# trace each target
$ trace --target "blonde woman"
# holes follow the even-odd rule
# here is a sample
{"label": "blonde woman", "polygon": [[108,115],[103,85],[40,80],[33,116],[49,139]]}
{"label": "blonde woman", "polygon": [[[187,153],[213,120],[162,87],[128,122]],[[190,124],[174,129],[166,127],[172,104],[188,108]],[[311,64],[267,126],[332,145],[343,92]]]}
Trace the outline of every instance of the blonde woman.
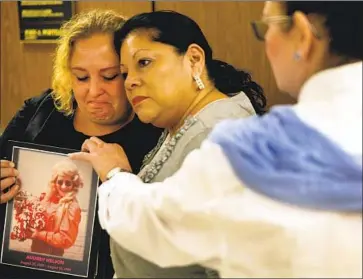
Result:
{"label": "blonde woman", "polygon": [[65,250],[73,246],[77,238],[79,225],[81,221],[81,209],[76,197],[80,188],[83,186],[83,180],[75,163],[70,160],[65,159],[54,165],[52,175],[47,187],[47,191],[41,195],[41,202],[46,211],[47,221],[44,230],[34,231],[31,238],[33,239],[31,247],[32,252],[52,255],[63,256]]}
{"label": "blonde woman", "polygon": [[[13,140],[24,141],[80,150],[83,141],[92,136],[97,136],[109,143],[117,143],[124,147],[128,155],[134,172],[138,172],[145,154],[155,146],[161,133],[160,129],[141,123],[132,110],[127,100],[124,90],[124,80],[120,74],[119,57],[114,48],[113,35],[125,22],[124,17],[112,11],[95,10],[76,15],[62,26],[62,36],[59,41],[55,55],[52,87],[40,96],[26,100],[23,106],[12,119],[2,135],[0,142],[1,167],[1,199],[0,203],[4,203],[11,199],[16,194],[20,187],[19,173],[11,162],[5,156],[7,152],[7,140]],[[98,266],[103,268],[108,266],[108,270],[98,270],[98,278],[111,278],[113,274],[112,266],[109,254],[109,245],[107,234],[103,233],[100,242],[101,251],[99,257],[102,261]],[[0,229],[3,225],[5,206],[0,206]],[[6,275],[5,267],[0,264],[0,273]],[[25,270],[24,278],[30,278]]]}

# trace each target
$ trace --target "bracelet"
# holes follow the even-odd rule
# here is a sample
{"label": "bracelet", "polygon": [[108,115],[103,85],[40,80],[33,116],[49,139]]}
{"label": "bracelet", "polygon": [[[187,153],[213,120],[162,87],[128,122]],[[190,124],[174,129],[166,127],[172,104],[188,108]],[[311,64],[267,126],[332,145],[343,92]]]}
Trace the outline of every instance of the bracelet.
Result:
{"label": "bracelet", "polygon": [[120,172],[126,172],[131,173],[131,172],[125,169],[123,169],[119,167],[116,167],[112,169],[107,173],[106,177],[106,181],[107,180],[111,179],[114,175]]}

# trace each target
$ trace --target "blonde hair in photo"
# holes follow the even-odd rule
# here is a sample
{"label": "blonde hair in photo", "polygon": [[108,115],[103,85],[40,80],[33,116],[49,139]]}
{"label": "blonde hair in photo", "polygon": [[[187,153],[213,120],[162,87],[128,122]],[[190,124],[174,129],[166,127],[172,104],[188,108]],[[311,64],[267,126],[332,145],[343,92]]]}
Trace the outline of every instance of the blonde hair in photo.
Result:
{"label": "blonde hair in photo", "polygon": [[80,190],[78,189],[83,187],[84,182],[82,177],[76,164],[70,159],[63,159],[54,165],[52,169],[52,175],[51,179],[49,183],[49,187],[53,187],[56,183],[58,176],[65,175],[67,175],[71,177],[73,184],[73,190],[76,194]]}

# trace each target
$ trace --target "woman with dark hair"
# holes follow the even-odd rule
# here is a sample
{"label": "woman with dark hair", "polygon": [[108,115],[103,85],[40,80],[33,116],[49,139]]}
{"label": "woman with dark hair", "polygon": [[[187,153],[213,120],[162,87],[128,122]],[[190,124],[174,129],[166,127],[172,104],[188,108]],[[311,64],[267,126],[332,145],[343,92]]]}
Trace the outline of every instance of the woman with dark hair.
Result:
{"label": "woman with dark hair", "polygon": [[[260,86],[251,80],[250,74],[236,69],[231,65],[222,61],[214,59],[212,49],[198,24],[189,17],[173,11],[159,11],[155,12],[147,13],[137,15],[129,19],[120,31],[115,34],[114,40],[116,49],[120,51],[122,45],[125,52],[136,45],[132,43],[135,39],[145,38],[150,42],[161,43],[156,45],[155,49],[162,44],[169,49],[169,52],[174,54],[174,58],[185,59],[190,64],[193,80],[201,79],[201,82],[206,85],[207,89],[219,92],[231,97],[242,92],[248,97],[257,114],[263,114],[266,103],[266,99]],[[125,78],[129,74],[127,63],[122,63],[127,61],[126,56],[121,62]],[[144,59],[137,62],[151,64],[151,58]],[[179,72],[175,69],[178,74],[177,78],[180,79],[180,84],[186,81],[179,75],[183,72]],[[198,95],[204,95],[209,91],[205,89],[203,93],[200,88],[197,91]],[[163,82],[168,83],[173,82],[169,78]],[[182,90],[178,89],[174,94],[175,96]],[[166,93],[164,87],[164,92],[160,93],[166,95],[170,89]],[[190,72],[188,78],[190,84]],[[195,85],[192,89],[198,89]],[[177,63],[171,66],[177,66]]]}
{"label": "woman with dark hair", "polygon": [[[212,50],[199,26],[191,19],[184,15],[170,11],[160,11],[137,15],[127,20],[121,29],[115,33],[115,49],[120,50],[121,68],[121,73],[124,77],[127,96],[134,110],[142,122],[166,129],[158,144],[145,158],[144,166],[138,175],[144,183],[160,182],[172,175],[178,170],[187,154],[199,147],[211,130],[220,120],[230,118],[243,118],[256,114],[262,114],[266,103],[261,87],[251,80],[251,76],[245,72],[237,70],[229,64],[213,59]],[[215,273],[200,266],[163,269],[122,248],[111,239],[111,251],[115,270],[117,278],[143,278],[147,277],[162,278],[201,278],[211,276],[216,277]]]}
{"label": "woman with dark hair", "polygon": [[[219,60],[214,60],[212,50],[199,26],[191,19],[181,14],[170,11],[160,11],[137,15],[127,21],[121,30],[115,34],[115,49],[120,50],[121,64],[121,73],[124,77],[126,90],[128,98],[140,120],[166,129],[164,134],[159,143],[146,159],[144,167],[139,174],[142,180],[146,183],[162,181],[176,172],[187,154],[199,147],[201,142],[205,139],[215,124],[222,119],[240,117],[246,117],[257,113],[262,115],[266,101],[260,86],[251,80],[251,76],[245,72],[237,70],[232,66]],[[152,277],[157,278],[186,278],[216,276],[211,271],[196,265],[182,268],[163,269],[123,249],[111,240],[112,256],[117,277],[130,278]]]}
{"label": "woman with dark hair", "polygon": [[99,188],[99,215],[102,225],[118,245],[160,266],[167,267],[198,263],[218,270],[223,278],[362,278],[362,107],[363,3],[322,1],[294,2],[266,2],[262,20],[252,23],[258,39],[265,40],[267,53],[279,88],[297,98],[297,104],[276,107],[262,117],[254,116],[247,119],[227,120],[217,125],[198,150],[191,152],[175,174],[162,182],[144,185],[139,177],[126,172],[130,168],[121,148],[108,145],[100,145],[96,137],[86,142],[82,146],[91,153],[78,156],[89,160],[105,182]]}

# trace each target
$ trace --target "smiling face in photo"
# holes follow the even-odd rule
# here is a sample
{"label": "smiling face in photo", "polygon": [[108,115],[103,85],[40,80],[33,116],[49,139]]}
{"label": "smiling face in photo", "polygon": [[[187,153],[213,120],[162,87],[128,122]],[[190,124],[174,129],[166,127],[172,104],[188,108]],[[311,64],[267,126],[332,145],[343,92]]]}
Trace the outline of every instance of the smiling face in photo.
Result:
{"label": "smiling face in photo", "polygon": [[68,175],[61,175],[57,177],[56,183],[56,187],[57,191],[60,196],[65,196],[66,194],[71,192],[74,191],[74,185],[72,179],[72,177]]}

